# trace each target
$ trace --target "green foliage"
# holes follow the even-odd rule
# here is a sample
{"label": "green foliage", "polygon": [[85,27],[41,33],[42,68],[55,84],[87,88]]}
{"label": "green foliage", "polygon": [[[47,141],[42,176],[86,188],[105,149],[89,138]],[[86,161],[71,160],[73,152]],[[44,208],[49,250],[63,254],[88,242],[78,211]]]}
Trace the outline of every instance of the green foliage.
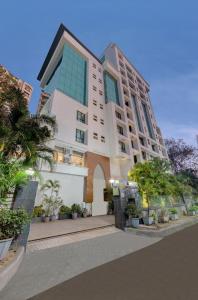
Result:
{"label": "green foliage", "polygon": [[70,207],[66,206],[67,205],[62,205],[59,210],[59,214],[64,215],[71,215],[72,212]]}
{"label": "green foliage", "polygon": [[169,211],[170,213],[175,215],[176,214],[178,213],[176,208],[170,208]]}
{"label": "green foliage", "polygon": [[6,204],[6,201],[8,193],[13,192],[14,192],[14,189],[20,185],[26,184],[28,180],[28,176],[26,173],[21,161],[17,159],[14,159],[6,158],[2,152],[0,152],[0,205]]}
{"label": "green foliage", "polygon": [[189,210],[190,212],[194,212],[195,210],[195,212],[198,211],[198,206],[194,205],[190,207]]}
{"label": "green foliage", "polygon": [[135,204],[128,204],[125,210],[125,212],[128,217],[139,218],[139,216],[141,212],[139,209],[138,210]]}
{"label": "green foliage", "polygon": [[45,115],[32,115],[28,110],[27,102],[20,90],[12,86],[3,91],[0,91],[0,107],[1,111],[0,120],[0,147],[6,157],[15,157],[21,159],[25,165],[37,167],[38,159],[42,159],[52,164],[52,149],[51,149],[45,145],[53,137],[56,127],[55,119]]}
{"label": "green foliage", "polygon": [[76,213],[81,214],[82,212],[81,206],[79,204],[75,204],[75,202],[71,207],[71,211],[72,213]]}
{"label": "green foliage", "polygon": [[44,215],[45,211],[43,208],[43,205],[39,205],[41,206],[35,206],[33,212],[32,216],[33,218],[38,217],[42,217],[40,216]]}
{"label": "green foliage", "polygon": [[48,192],[43,194],[43,199],[42,203],[44,207],[45,211],[45,216],[49,216],[54,215],[59,208],[62,204],[63,202],[61,198],[58,195],[60,187],[60,185],[58,181],[57,180],[53,181],[51,180],[47,180],[43,186],[41,187],[41,191],[46,192]]}
{"label": "green foliage", "polygon": [[13,210],[5,208],[1,208],[0,211],[0,240],[10,238],[16,238],[22,231],[24,225],[28,223],[30,219],[27,213],[24,209],[19,209]]}

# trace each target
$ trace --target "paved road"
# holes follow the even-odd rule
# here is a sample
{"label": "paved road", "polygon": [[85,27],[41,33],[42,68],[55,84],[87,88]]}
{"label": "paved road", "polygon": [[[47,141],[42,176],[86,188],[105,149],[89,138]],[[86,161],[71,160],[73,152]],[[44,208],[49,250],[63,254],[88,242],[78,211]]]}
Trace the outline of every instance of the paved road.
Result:
{"label": "paved road", "polygon": [[141,300],[145,299],[150,300],[191,300],[198,299],[198,225],[193,226],[168,237],[155,244],[111,262],[86,272],[55,287],[30,299],[35,300],[55,299],[59,300],[63,299],[76,300],[88,299],[97,300]]}
{"label": "paved road", "polygon": [[[119,231],[117,232],[98,237],[93,238],[94,232],[82,233],[83,237],[77,242],[76,241],[71,243],[70,239],[76,240],[76,236],[68,237],[69,240],[67,244],[57,247],[35,251],[31,248],[26,255],[17,273],[0,294],[0,300],[25,300],[60,283],[84,272],[111,261],[143,248],[159,241],[159,238],[153,238],[138,236],[132,234]],[[46,241],[42,246],[48,248],[50,242]],[[58,245],[57,239],[54,246]],[[82,240],[86,234],[86,240]],[[95,235],[96,237],[98,234],[98,229]],[[37,247],[41,249],[40,243]],[[71,297],[65,297],[69,300]]]}

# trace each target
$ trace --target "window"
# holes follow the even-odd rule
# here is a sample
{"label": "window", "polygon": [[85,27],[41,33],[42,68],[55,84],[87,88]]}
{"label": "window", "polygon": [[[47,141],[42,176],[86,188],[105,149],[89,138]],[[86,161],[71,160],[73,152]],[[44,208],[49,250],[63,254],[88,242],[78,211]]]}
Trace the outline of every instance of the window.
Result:
{"label": "window", "polygon": [[146,155],[146,152],[142,151],[142,157],[145,161],[147,157]]}
{"label": "window", "polygon": [[131,139],[131,144],[132,148],[135,148],[134,145],[133,139],[132,141]]}
{"label": "window", "polygon": [[96,69],[96,64],[94,62],[92,66],[94,66],[92,67]]}
{"label": "window", "polygon": [[65,41],[63,48],[63,53],[61,58],[55,67],[51,74],[47,83],[46,84],[45,91],[50,94],[56,89],[57,89],[84,105],[87,105],[87,61],[79,52],[66,42]]}
{"label": "window", "polygon": [[105,143],[105,137],[103,136],[101,136],[101,142]]}
{"label": "window", "polygon": [[81,130],[77,129],[76,130],[76,141],[80,143],[83,143],[84,145],[85,141],[85,132]]}
{"label": "window", "polygon": [[122,119],[121,114],[122,113],[120,113],[116,111],[115,110],[116,117],[121,120]]}
{"label": "window", "polygon": [[126,147],[124,143],[120,141],[119,144],[120,144],[120,148],[121,152],[127,153],[126,152]]}
{"label": "window", "polygon": [[100,104],[100,109],[103,109],[103,104]]}
{"label": "window", "polygon": [[96,79],[96,74],[93,74],[93,78]]}
{"label": "window", "polygon": [[85,114],[79,111],[77,111],[77,120],[83,123],[85,123]]}
{"label": "window", "polygon": [[117,126],[117,127],[119,134],[124,135],[124,132],[123,127],[122,127],[118,125]]}
{"label": "window", "polygon": [[101,68],[99,66],[98,70],[101,74]]}
{"label": "window", "polygon": [[103,126],[104,124],[104,120],[102,119],[100,119],[100,122]]}
{"label": "window", "polygon": [[60,162],[63,163],[64,161],[64,149],[60,147],[55,146],[55,150],[53,154],[54,161],[58,163]]}
{"label": "window", "polygon": [[139,137],[139,140],[142,146],[145,146],[144,138],[143,137]]}
{"label": "window", "polygon": [[133,126],[129,125],[129,131],[132,132],[132,127]]}
{"label": "window", "polygon": [[105,72],[104,75],[104,80],[105,94],[105,98],[106,102],[112,101],[113,102],[119,105],[120,105],[118,93],[117,80],[112,77],[108,72]]}
{"label": "window", "polygon": [[97,106],[97,101],[95,100],[93,100],[93,105]]}
{"label": "window", "polygon": [[97,80],[100,81],[98,82],[102,84],[102,80],[101,79]]}
{"label": "window", "polygon": [[102,95],[103,95],[103,93],[100,89],[99,91],[99,94]]}
{"label": "window", "polygon": [[97,90],[96,86],[93,86],[93,90],[96,91]]}
{"label": "window", "polygon": [[97,133],[93,133],[93,139],[98,140],[98,134]]}
{"label": "window", "polygon": [[138,162],[137,155],[134,155],[134,163],[136,164]]}
{"label": "window", "polygon": [[84,157],[83,153],[76,151],[72,151],[71,160],[71,164],[79,166],[84,166]]}
{"label": "window", "polygon": [[96,121],[97,121],[97,116],[95,115],[93,115],[93,120]]}
{"label": "window", "polygon": [[156,139],[155,138],[154,132],[151,120],[149,116],[148,109],[146,104],[142,102],[142,107],[143,109],[146,122],[149,134],[152,139]]}
{"label": "window", "polygon": [[138,126],[139,131],[142,132],[143,132],[143,128],[141,120],[140,113],[138,107],[137,101],[135,96],[133,95],[132,94],[132,99],[135,113],[136,119]]}

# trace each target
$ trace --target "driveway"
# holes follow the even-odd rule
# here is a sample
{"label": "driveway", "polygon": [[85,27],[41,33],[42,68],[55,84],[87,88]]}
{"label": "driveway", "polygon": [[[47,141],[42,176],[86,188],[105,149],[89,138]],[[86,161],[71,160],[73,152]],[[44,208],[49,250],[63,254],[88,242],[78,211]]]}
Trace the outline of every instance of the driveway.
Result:
{"label": "driveway", "polygon": [[[139,236],[124,232],[114,229],[115,233],[112,233],[113,228],[108,227],[92,231],[79,233],[72,236],[55,238],[48,240],[35,242],[37,245],[28,246],[28,251],[19,269],[16,274],[0,294],[0,300],[24,300],[29,298],[58,284],[89,270],[106,263],[148,246],[159,241],[159,238],[154,238]],[[82,298],[82,294],[80,299],[95,299],[93,298]],[[62,299],[70,299],[70,297],[64,297]],[[59,246],[63,242],[67,244]],[[59,299],[59,296],[53,299]]]}
{"label": "driveway", "polygon": [[165,238],[159,242],[134,253],[130,254],[106,264],[86,272],[60,284],[32,298],[32,300],[59,299],[80,300],[84,299],[103,300],[141,300],[145,299],[152,300],[191,300],[198,299],[198,225],[195,225]]}

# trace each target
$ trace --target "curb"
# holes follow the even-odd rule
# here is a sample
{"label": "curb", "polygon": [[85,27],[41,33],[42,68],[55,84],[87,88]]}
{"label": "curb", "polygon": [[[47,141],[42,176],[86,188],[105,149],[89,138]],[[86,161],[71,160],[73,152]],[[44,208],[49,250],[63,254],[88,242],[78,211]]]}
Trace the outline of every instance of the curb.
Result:
{"label": "curb", "polygon": [[125,228],[125,232],[137,234],[135,235],[142,235],[152,237],[156,237],[163,238],[167,236],[175,233],[198,223],[198,219],[196,216],[195,219],[192,219],[182,224],[175,224],[175,225],[171,227],[158,230],[147,229],[149,230],[130,228]]}
{"label": "curb", "polygon": [[1,272],[0,270],[0,292],[3,289],[15,274],[17,271],[22,261],[24,254],[25,250],[24,247],[21,247],[17,250],[15,259],[8,264]]}

